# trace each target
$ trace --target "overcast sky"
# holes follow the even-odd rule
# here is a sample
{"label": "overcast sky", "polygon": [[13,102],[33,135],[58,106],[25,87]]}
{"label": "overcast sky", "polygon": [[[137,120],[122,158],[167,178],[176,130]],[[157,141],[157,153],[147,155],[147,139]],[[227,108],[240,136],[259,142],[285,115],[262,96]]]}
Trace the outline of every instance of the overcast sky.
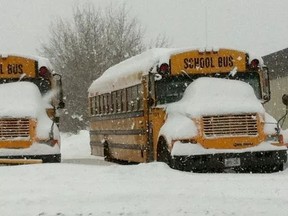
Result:
{"label": "overcast sky", "polygon": [[[265,55],[288,47],[288,0],[282,0],[273,1],[257,0],[166,0],[112,0],[113,4],[120,4],[125,3],[131,15],[137,18],[141,24],[146,30],[146,36],[147,42],[161,33],[166,35],[171,41],[172,47],[220,47],[233,48],[245,50],[261,55]],[[87,0],[0,0],[0,53],[8,52],[38,55],[37,49],[40,47],[40,43],[48,39],[49,29],[50,23],[58,17],[71,18],[73,6],[89,1]],[[111,3],[109,0],[90,0],[97,7],[103,7]]]}

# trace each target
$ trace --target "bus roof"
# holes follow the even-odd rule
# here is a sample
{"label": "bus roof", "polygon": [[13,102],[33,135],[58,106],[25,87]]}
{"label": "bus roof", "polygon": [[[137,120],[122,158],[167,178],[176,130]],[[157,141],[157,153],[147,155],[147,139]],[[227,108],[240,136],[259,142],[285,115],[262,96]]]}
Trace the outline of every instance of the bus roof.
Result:
{"label": "bus roof", "polygon": [[[119,63],[109,68],[97,79],[93,81],[88,90],[89,96],[93,96],[99,94],[105,93],[109,93],[118,89],[124,88],[133,85],[140,84],[142,76],[152,72],[156,73],[156,69],[158,64],[165,63],[169,63],[170,56],[184,52],[191,51],[208,52],[215,51],[219,51],[219,49],[210,49],[180,48],[155,48],[146,51],[138,55],[134,56]],[[250,61],[256,57],[249,53],[250,58],[249,61]],[[264,64],[262,58],[257,56],[260,61],[260,64]]]}

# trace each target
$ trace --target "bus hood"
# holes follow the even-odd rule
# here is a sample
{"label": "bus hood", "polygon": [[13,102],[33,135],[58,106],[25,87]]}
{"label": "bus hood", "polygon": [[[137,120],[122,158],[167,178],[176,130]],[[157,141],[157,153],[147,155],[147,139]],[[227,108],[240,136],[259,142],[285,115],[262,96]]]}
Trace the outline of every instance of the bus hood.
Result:
{"label": "bus hood", "polygon": [[0,118],[11,117],[19,118],[22,117],[29,117],[36,118],[43,109],[45,110],[41,94],[36,85],[32,83],[28,82],[15,82],[13,83],[1,84],[0,87]]}
{"label": "bus hood", "polygon": [[48,100],[42,97],[41,93],[36,85],[30,82],[13,82],[15,83],[0,84],[0,118],[32,118],[37,119],[37,126],[36,130],[38,138],[43,139],[49,138],[49,132],[51,132],[51,127],[53,124],[53,133],[55,139],[59,139],[59,131],[57,127],[48,116],[46,112],[46,108],[49,107]]}
{"label": "bus hood", "polygon": [[265,110],[260,102],[257,98],[252,87],[248,84],[244,82],[235,80],[222,79],[218,78],[199,78],[190,84],[185,91],[182,99],[177,102],[167,105],[167,110],[168,116],[173,113],[177,113],[185,115],[191,118],[195,118],[203,116],[212,115],[244,114],[247,113],[260,113],[265,114]]}

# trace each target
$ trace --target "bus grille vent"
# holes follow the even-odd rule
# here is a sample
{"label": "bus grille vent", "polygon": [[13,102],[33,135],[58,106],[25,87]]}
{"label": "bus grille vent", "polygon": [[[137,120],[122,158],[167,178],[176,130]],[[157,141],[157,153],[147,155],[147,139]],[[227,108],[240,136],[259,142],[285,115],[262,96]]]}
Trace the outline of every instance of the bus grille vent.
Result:
{"label": "bus grille vent", "polygon": [[231,136],[257,136],[258,134],[257,123],[257,115],[255,114],[246,114],[244,115],[227,115],[209,116],[205,116],[203,117],[203,121],[204,133],[206,137],[224,137]]}
{"label": "bus grille vent", "polygon": [[17,119],[13,118],[14,119],[0,119],[0,140],[6,140],[20,138],[29,138],[30,136],[29,123],[29,119],[21,118]]}

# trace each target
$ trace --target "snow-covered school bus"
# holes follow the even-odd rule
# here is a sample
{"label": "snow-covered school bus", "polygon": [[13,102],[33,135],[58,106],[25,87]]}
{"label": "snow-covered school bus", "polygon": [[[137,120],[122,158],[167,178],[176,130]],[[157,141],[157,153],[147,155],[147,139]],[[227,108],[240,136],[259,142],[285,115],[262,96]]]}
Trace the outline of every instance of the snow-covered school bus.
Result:
{"label": "snow-covered school bus", "polygon": [[0,164],[21,164],[51,162],[61,162],[60,143],[60,139],[58,127],[59,121],[59,109],[64,107],[62,86],[61,75],[54,72],[52,67],[48,59],[36,56],[29,56],[10,54],[1,54],[0,57],[0,146]]}
{"label": "snow-covered school bus", "polygon": [[261,58],[243,51],[228,49],[159,49],[150,50],[126,60],[108,69],[98,79],[94,80],[88,90],[90,121],[90,142],[92,155],[102,156],[109,160],[115,160],[135,162],[143,162],[162,161],[177,169],[197,171],[221,171],[227,169],[258,171],[275,171],[283,169],[283,165],[287,159],[287,148],[283,144],[277,125],[277,121],[266,112],[262,105],[270,99],[269,74]]}

